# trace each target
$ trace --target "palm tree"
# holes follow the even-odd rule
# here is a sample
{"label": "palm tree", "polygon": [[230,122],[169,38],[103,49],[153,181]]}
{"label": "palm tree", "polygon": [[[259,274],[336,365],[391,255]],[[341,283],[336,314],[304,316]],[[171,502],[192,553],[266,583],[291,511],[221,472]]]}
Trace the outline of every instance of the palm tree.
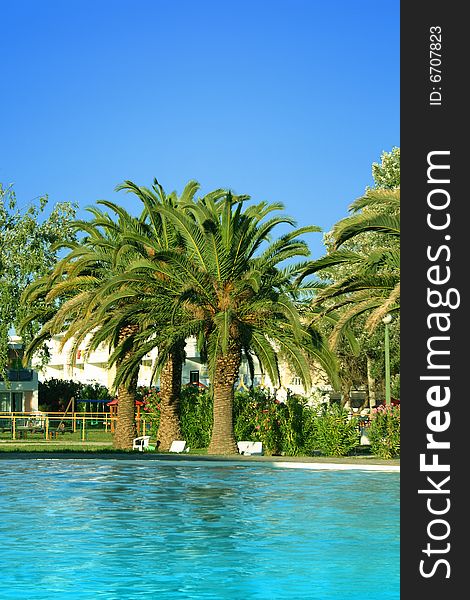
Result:
{"label": "palm tree", "polygon": [[336,224],[331,235],[331,250],[323,257],[307,264],[297,281],[299,282],[309,275],[315,274],[326,275],[331,280],[317,283],[318,291],[312,306],[319,309],[317,318],[330,313],[336,313],[336,324],[333,329],[331,340],[333,346],[337,345],[340,338],[355,319],[364,314],[368,315],[365,325],[369,332],[373,331],[384,315],[389,312],[399,311],[400,285],[400,189],[391,190],[381,189],[369,190],[351,205],[350,209],[353,214]]}
{"label": "palm tree", "polygon": [[[179,234],[160,212],[161,205],[175,211],[180,202],[190,202],[200,185],[192,180],[186,185],[179,199],[175,192],[167,196],[156,179],[152,189],[137,186],[128,180],[116,189],[134,193],[144,203],[141,218],[135,219],[115,203],[107,201],[97,202],[114,213],[114,219],[98,208],[89,209],[93,216],[92,221],[78,221],[73,224],[76,229],[86,233],[85,239],[71,247],[70,252],[44,282],[38,282],[30,288],[28,300],[34,300],[41,294],[46,294],[49,302],[62,298],[65,303],[60,311],[52,310],[50,319],[31,347],[31,353],[51,334],[58,331],[65,331],[63,344],[73,339],[73,354],[88,334],[88,352],[104,342],[112,349],[108,365],[118,367],[114,386],[118,389],[119,409],[115,440],[116,447],[131,448],[135,430],[134,405],[129,396],[135,396],[138,372],[143,355],[136,352],[137,348],[159,349],[156,373],[160,375],[162,412],[158,438],[161,449],[168,449],[172,441],[180,438],[179,405],[185,338],[171,336],[168,330],[167,282],[161,278],[134,281],[125,275],[130,256],[151,259],[156,252],[179,248]],[[208,195],[215,200],[222,193],[217,190]]]}
{"label": "palm tree", "polygon": [[[281,268],[280,263],[309,253],[307,245],[298,239],[301,234],[320,230],[314,226],[297,229],[269,243],[269,237],[275,227],[282,224],[294,225],[293,219],[283,216],[275,216],[265,220],[274,211],[282,209],[282,205],[261,203],[242,209],[247,196],[234,197],[230,192],[221,197],[206,196],[198,201],[182,204],[179,210],[166,206],[159,206],[159,210],[174,226],[184,244],[184,252],[180,248],[157,251],[150,258],[142,258],[130,267],[126,275],[142,282],[153,280],[164,281],[173,312],[172,329],[168,331],[169,339],[184,339],[195,334],[202,355],[207,358],[214,399],[212,436],[208,451],[212,454],[231,454],[237,452],[232,419],[234,387],[243,353],[253,368],[253,355],[257,358],[273,382],[280,382],[278,359],[281,355],[287,359],[307,387],[310,383],[309,356],[316,356],[334,377],[335,362],[326,348],[312,342],[312,337],[302,326],[294,302],[285,289],[300,271],[298,265]],[[149,346],[144,344],[132,360],[136,361]]]}
{"label": "palm tree", "polygon": [[[171,279],[157,270],[151,276],[142,278],[134,273],[124,272],[108,282],[106,293],[115,288],[128,290],[127,302],[131,302],[133,321],[139,324],[139,334],[135,342],[141,351],[130,355],[125,353],[125,348],[118,345],[111,358],[111,362],[119,361],[116,378],[117,382],[126,382],[138,368],[142,357],[157,347],[158,357],[152,377],[160,377],[160,399],[161,411],[158,435],[159,449],[168,450],[173,440],[181,439],[181,430],[179,417],[182,377],[182,369],[185,358],[185,337],[176,334],[170,323],[171,319],[168,298],[172,294]],[[184,252],[182,236],[161,209],[171,212],[182,210],[181,206],[192,203],[200,185],[195,181],[189,181],[179,197],[175,191],[167,195],[156,178],[151,189],[127,181],[115,188],[135,195],[143,204],[142,218],[143,224],[140,229],[128,229],[123,241],[131,247],[140,259],[158,262],[158,255],[164,251]],[[107,299],[105,293],[102,297],[102,312],[106,313],[109,309],[108,300],[113,301],[113,294]],[[215,202],[225,191],[215,190],[206,196]],[[106,206],[116,212],[120,210],[118,206],[108,202]]]}
{"label": "palm tree", "polygon": [[[104,341],[112,348],[118,346],[123,348],[123,358],[132,354],[132,344],[139,326],[119,310],[125,300],[125,294],[115,298],[114,310],[104,313],[99,310],[101,294],[109,279],[125,270],[129,260],[131,250],[123,245],[123,232],[128,228],[139,228],[139,222],[124,211],[120,212],[117,222],[97,208],[90,208],[94,218],[90,221],[76,221],[72,224],[75,230],[84,232],[86,236],[81,240],[68,245],[69,252],[48,275],[31,284],[24,294],[24,300],[32,307],[38,298],[45,298],[50,309],[49,318],[27,349],[27,355],[31,356],[48,338],[57,333],[64,333],[62,347],[71,340],[71,357],[74,362],[79,347],[86,338],[91,336],[87,351],[91,351]],[[119,403],[118,417],[114,440],[115,447],[122,449],[132,449],[132,440],[136,437],[135,406],[137,379],[137,370],[125,384],[118,386],[117,392]],[[34,315],[32,308],[28,317],[23,323],[23,328]]]}

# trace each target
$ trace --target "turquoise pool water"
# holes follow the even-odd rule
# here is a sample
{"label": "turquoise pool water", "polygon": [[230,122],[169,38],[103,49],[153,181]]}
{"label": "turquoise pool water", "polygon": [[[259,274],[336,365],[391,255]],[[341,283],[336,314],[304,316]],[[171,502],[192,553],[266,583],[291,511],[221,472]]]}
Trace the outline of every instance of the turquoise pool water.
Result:
{"label": "turquoise pool water", "polygon": [[399,600],[399,473],[352,471],[315,471],[274,468],[261,464],[250,466],[205,466],[164,464],[160,461],[74,460],[0,460],[1,517],[0,522],[1,573],[0,598],[38,600],[54,598],[84,600],[190,599],[281,600]]}

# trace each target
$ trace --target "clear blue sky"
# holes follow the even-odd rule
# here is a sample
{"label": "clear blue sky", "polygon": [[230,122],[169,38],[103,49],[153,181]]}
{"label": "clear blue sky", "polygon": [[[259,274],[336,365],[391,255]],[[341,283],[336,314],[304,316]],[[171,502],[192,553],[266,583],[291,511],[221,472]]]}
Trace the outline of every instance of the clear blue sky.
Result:
{"label": "clear blue sky", "polygon": [[[221,186],[252,196],[253,200],[281,201],[299,225],[316,224],[326,231],[347,213],[347,206],[371,184],[371,162],[379,161],[382,151],[399,145],[399,0],[322,0],[172,0],[0,0],[2,28],[0,51],[2,57],[0,107],[1,123],[0,180],[4,185],[13,183],[20,205],[47,193],[51,202],[74,201],[83,209],[102,198],[118,201],[135,214],[130,195],[114,193],[115,186],[126,179],[148,186],[156,175],[167,191],[180,191],[190,178],[200,181],[203,193]],[[323,253],[322,234],[310,234],[308,241],[315,257]]]}

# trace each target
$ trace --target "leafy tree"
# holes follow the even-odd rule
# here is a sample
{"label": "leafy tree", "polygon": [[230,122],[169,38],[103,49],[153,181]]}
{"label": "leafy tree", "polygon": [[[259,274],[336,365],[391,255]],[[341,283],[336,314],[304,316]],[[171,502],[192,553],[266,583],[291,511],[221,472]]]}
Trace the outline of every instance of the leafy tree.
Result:
{"label": "leafy tree", "polygon": [[38,387],[38,401],[40,410],[53,412],[64,411],[72,398],[78,399],[80,395],[81,383],[70,380],[69,381],[52,378],[43,382],[39,382]]}
{"label": "leafy tree", "polygon": [[389,189],[395,189],[400,187],[400,148],[395,147],[389,152],[383,152],[381,156],[381,163],[373,163],[372,168],[372,173],[374,181],[374,188]]}
{"label": "leafy tree", "polygon": [[39,409],[48,412],[53,412],[64,411],[68,406],[73,397],[75,400],[75,410],[85,410],[85,405],[76,404],[78,399],[97,399],[110,400],[112,399],[107,388],[97,383],[87,384],[71,380],[64,380],[52,378],[40,383],[39,381],[38,390]]}
{"label": "leafy tree", "polygon": [[[373,333],[386,312],[399,312],[400,274],[400,248],[399,244],[400,226],[400,179],[400,148],[395,148],[389,153],[383,152],[380,164],[375,163],[371,166],[376,187],[367,189],[365,194],[350,206],[351,215],[340,221],[324,238],[328,251],[325,256],[309,264],[300,279],[312,275],[322,278],[316,281],[318,290],[314,302],[316,309],[316,321],[329,336],[331,345],[340,357],[342,385],[346,397],[351,385],[357,386],[359,381],[368,381],[371,402],[374,406],[374,379],[383,367],[383,336]],[[390,328],[394,331],[399,330],[399,320],[395,319]],[[399,348],[395,343],[392,356],[399,356]]]}
{"label": "leafy tree", "polygon": [[[30,282],[47,272],[57,260],[56,244],[74,239],[70,224],[75,214],[75,208],[71,203],[65,202],[56,204],[47,217],[48,200],[47,196],[41,197],[24,209],[18,205],[13,187],[3,187],[0,183],[0,372],[4,372],[8,364],[8,340],[12,331],[19,330],[19,324],[26,315],[27,307],[20,302],[21,294]],[[43,317],[40,304],[36,309],[36,319],[31,320],[28,327],[23,331],[23,338],[27,343],[37,331]]]}

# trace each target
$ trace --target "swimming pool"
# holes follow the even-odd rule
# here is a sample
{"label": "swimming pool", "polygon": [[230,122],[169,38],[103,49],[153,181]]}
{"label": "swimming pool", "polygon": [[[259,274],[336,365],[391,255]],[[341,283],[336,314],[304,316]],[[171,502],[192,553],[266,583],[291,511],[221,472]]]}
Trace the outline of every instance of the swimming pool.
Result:
{"label": "swimming pool", "polygon": [[351,471],[321,471],[270,468],[262,464],[231,466],[222,464],[210,467],[151,461],[93,460],[4,460],[0,461],[2,576],[0,598],[38,600],[53,598],[87,600],[156,599],[259,600],[399,600],[399,473]]}

